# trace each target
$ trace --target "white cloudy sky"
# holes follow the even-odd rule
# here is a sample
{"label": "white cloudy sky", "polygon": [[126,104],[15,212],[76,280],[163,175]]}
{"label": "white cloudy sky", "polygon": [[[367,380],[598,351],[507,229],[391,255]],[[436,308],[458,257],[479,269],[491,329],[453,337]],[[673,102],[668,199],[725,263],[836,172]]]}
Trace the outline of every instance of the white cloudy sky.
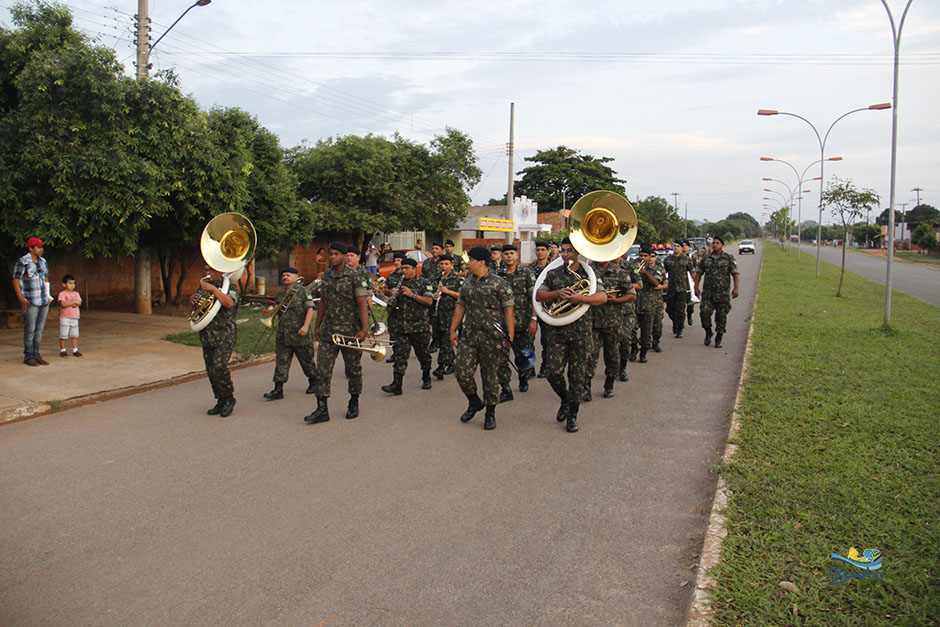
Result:
{"label": "white cloudy sky", "polygon": [[[476,204],[506,193],[510,102],[515,102],[516,172],[536,150],[564,144],[589,154],[613,157],[612,166],[627,183],[629,198],[679,193],[678,206],[692,219],[719,219],[734,211],[747,211],[760,220],[765,200],[763,177],[777,178],[796,190],[797,176],[784,164],[759,162],[761,155],[785,159],[802,171],[820,156],[817,138],[806,123],[790,116],[757,117],[759,107],[791,112],[809,119],[822,133],[844,112],[891,100],[893,44],[887,13],[879,0],[632,0],[581,2],[566,0],[391,1],[214,0],[210,6],[193,9],[153,51],[154,70],[175,67],[184,89],[205,106],[242,106],[280,136],[284,147],[333,135],[397,132],[423,143],[449,125],[472,135],[485,179],[471,194]],[[914,0],[902,33],[896,206],[915,198],[911,188],[922,187],[921,201],[940,206],[940,1]],[[826,156],[842,156],[844,161],[827,165],[827,174],[852,179],[857,186],[875,189],[888,205],[892,111],[863,111],[839,121],[828,138]],[[133,73],[132,22],[137,0],[69,0],[77,26],[114,49]],[[154,40],[193,0],[151,0]],[[804,219],[815,214],[817,186],[804,202]],[[898,22],[906,1],[888,0]],[[783,184],[770,182],[771,187],[789,196]]]}

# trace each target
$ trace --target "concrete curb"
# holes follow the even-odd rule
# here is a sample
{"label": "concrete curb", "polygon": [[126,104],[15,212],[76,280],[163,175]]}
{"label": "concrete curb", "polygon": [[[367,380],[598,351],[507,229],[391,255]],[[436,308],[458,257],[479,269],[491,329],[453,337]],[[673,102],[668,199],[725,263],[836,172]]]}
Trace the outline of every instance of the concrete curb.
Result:
{"label": "concrete curb", "polygon": [[[718,582],[708,572],[721,561],[722,542],[727,535],[723,511],[727,508],[730,493],[726,481],[719,476],[697,570],[694,594],[687,621],[687,627],[710,627],[712,610],[708,596],[709,590]],[[740,428],[740,417],[738,413],[743,385],[748,375],[748,368],[753,345],[752,340],[754,326],[752,320],[748,333],[740,378],[724,453],[721,460],[724,465],[730,463],[738,447],[733,441]],[[757,296],[755,292],[754,309],[757,303]],[[758,280],[758,288],[760,284],[760,274]]]}
{"label": "concrete curb", "polygon": [[[109,390],[73,397],[59,401],[39,402],[31,402],[12,408],[0,410],[0,425],[8,424],[42,416],[74,408],[181,384],[206,377],[206,373],[202,371],[195,371],[169,378],[148,383]],[[230,370],[236,370],[272,362],[275,358],[273,353],[255,358],[251,360],[230,365]]]}

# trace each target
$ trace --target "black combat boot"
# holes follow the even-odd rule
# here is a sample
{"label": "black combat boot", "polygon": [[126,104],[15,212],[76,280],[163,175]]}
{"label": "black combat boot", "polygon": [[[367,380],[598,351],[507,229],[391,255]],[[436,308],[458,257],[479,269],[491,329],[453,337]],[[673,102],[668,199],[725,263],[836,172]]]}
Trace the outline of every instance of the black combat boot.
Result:
{"label": "black combat boot", "polygon": [[510,386],[507,384],[502,386],[501,391],[498,398],[499,403],[510,401],[512,401],[514,397]]}
{"label": "black combat boot", "polygon": [[309,414],[304,418],[304,422],[310,424],[314,424],[329,421],[330,418],[328,412],[327,397],[317,396],[317,407],[315,411]]}
{"label": "black combat boot", "polygon": [[545,365],[544,360],[540,365],[537,376],[538,379],[546,378]]}
{"label": "black combat boot", "polygon": [[438,351],[439,347],[437,340],[433,340],[430,344],[428,348],[428,354],[432,354]]}
{"label": "black combat boot", "polygon": [[223,399],[217,399],[216,405],[208,410],[206,411],[207,415],[219,415]]}
{"label": "black combat boot", "polygon": [[715,348],[719,349],[722,348],[722,334],[718,332],[715,336]]}
{"label": "black combat boot", "polygon": [[519,392],[526,392],[529,388],[528,380],[529,376],[529,370],[519,373]]}
{"label": "black combat boot", "polygon": [[438,365],[438,367],[431,373],[439,380],[443,380],[444,376],[444,366],[440,365]]}
{"label": "black combat boot", "polygon": [[662,350],[658,342],[658,341],[652,345],[652,350],[657,353],[661,353],[663,351]]}
{"label": "black combat boot", "polygon": [[704,343],[705,347],[711,344],[712,336],[712,331],[709,329],[705,329],[706,333]]}
{"label": "black combat boot", "polygon": [[305,392],[307,394],[315,394],[317,390],[317,382],[315,377],[309,377],[308,380],[308,385]]}
{"label": "black combat boot", "polygon": [[495,406],[491,405],[487,405],[485,409],[484,428],[486,430],[491,430],[496,428],[495,417]]}
{"label": "black combat boot", "polygon": [[270,400],[278,400],[284,398],[283,393],[283,382],[275,382],[274,389],[267,393],[263,395],[264,398]]}
{"label": "black combat boot", "polygon": [[231,415],[237,400],[232,396],[230,396],[223,399],[222,400],[219,406],[219,415],[222,417],[227,417]]}
{"label": "black combat boot", "polygon": [[556,421],[560,422],[564,422],[567,418],[569,405],[567,399],[567,397],[563,397],[561,400],[560,406],[556,415]]}
{"label": "black combat boot", "polygon": [[615,377],[606,377],[605,379],[603,397],[606,398],[610,398],[614,396],[614,387]]}
{"label": "black combat boot", "polygon": [[693,325],[693,314],[690,312],[689,311],[687,318],[688,327]]}
{"label": "black combat boot", "polygon": [[359,407],[358,403],[359,399],[359,394],[351,394],[348,403],[347,411],[345,417],[347,419],[356,419],[359,415]]}
{"label": "black combat boot", "polygon": [[641,349],[639,355],[639,360],[638,358],[639,363],[646,363],[648,362],[647,355],[647,349]]}
{"label": "black combat boot", "polygon": [[631,344],[631,351],[628,359],[630,362],[634,362],[637,360],[637,356],[639,351],[639,347],[638,342],[634,341]]}
{"label": "black combat boot", "polygon": [[627,358],[621,358],[620,362],[619,379],[621,382],[625,382],[629,380],[626,368],[627,362]]}
{"label": "black combat boot", "polygon": [[467,395],[469,403],[467,409],[459,418],[461,422],[465,423],[470,421],[478,411],[484,408],[484,404],[477,394]]}
{"label": "black combat boot", "polygon": [[582,392],[581,398],[581,402],[592,402],[592,394],[591,385],[590,381],[586,381],[584,385]]}
{"label": "black combat boot", "polygon": [[393,375],[393,382],[387,385],[381,386],[381,390],[384,392],[395,395],[402,395],[402,389],[403,373],[394,372]]}
{"label": "black combat boot", "polygon": [[428,390],[432,388],[432,383],[430,375],[430,371],[431,370],[427,369],[422,371],[422,386],[421,386],[423,390]]}
{"label": "black combat boot", "polygon": [[566,432],[573,433],[578,431],[577,416],[579,408],[579,403],[569,403],[569,409],[567,415]]}
{"label": "black combat boot", "polygon": [[450,364],[443,369],[443,374],[445,375],[454,374],[455,370],[454,364]]}
{"label": "black combat boot", "polygon": [[677,339],[681,339],[683,336],[683,331],[684,330],[680,329],[676,332],[675,336]]}
{"label": "black combat boot", "polygon": [[389,355],[387,359],[386,358],[385,363],[394,363],[394,357],[393,355]]}

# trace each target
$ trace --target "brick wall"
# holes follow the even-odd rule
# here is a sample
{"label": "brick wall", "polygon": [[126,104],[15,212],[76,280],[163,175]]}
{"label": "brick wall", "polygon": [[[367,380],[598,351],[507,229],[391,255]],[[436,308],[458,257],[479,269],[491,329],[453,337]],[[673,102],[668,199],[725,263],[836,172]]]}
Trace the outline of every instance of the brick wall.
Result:
{"label": "brick wall", "polygon": [[[538,224],[547,224],[551,225],[551,232],[555,233],[565,228],[566,218],[568,216],[563,216],[561,211],[557,211],[553,212],[538,212]],[[567,214],[568,210],[564,213]]]}

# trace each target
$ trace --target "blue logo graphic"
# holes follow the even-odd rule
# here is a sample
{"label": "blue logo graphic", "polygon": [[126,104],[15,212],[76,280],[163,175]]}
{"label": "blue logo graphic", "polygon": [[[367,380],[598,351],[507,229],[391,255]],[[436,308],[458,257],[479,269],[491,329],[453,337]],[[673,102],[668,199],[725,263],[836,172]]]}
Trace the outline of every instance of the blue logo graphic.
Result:
{"label": "blue logo graphic", "polygon": [[865,549],[860,555],[855,547],[850,547],[847,557],[831,552],[830,559],[850,565],[855,569],[834,567],[830,569],[831,578],[829,583],[834,585],[843,583],[851,579],[884,579],[884,574],[878,571],[882,568],[882,552],[876,549]]}

